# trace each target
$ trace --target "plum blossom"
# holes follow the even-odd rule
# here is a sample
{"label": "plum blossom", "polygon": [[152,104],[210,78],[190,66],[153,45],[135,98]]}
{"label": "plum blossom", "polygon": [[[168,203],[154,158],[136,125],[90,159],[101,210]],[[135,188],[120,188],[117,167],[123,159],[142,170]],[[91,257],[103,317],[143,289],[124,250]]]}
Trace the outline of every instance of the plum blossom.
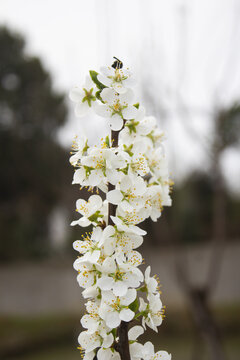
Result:
{"label": "plum blossom", "polygon": [[145,271],[144,278],[145,283],[146,287],[147,293],[154,294],[158,293],[158,282],[155,277],[151,277],[150,274],[151,268],[152,267],[148,266]]}
{"label": "plum blossom", "polygon": [[142,359],[145,360],[171,360],[171,355],[169,354],[165,351],[158,351],[156,354],[154,351],[154,347],[152,343],[151,342],[147,342],[143,345],[142,350]]}
{"label": "plum blossom", "polygon": [[87,150],[88,148],[88,144],[87,146],[88,139],[84,136],[79,137],[81,138],[76,137],[76,138],[73,142],[72,149],[72,153],[71,151],[72,156],[70,157],[69,161],[73,166],[77,166],[80,160],[83,155]]}
{"label": "plum blossom", "polygon": [[115,131],[119,131],[123,126],[123,120],[132,119],[136,117],[138,110],[133,104],[133,100],[134,96],[133,91],[130,89],[122,94],[118,94],[117,92],[110,88],[104,88],[101,93],[101,97],[104,103],[105,104],[98,104],[95,108],[96,113],[101,116],[108,118],[110,128]]}
{"label": "plum blossom", "polygon": [[139,308],[140,312],[143,312],[144,314],[142,318],[142,324],[145,330],[146,327],[145,324],[149,326],[152,329],[157,332],[157,327],[161,325],[163,317],[163,309],[162,302],[161,302],[159,294],[155,295],[149,293],[148,296],[148,305],[141,297],[140,300],[140,304]]}
{"label": "plum blossom", "polygon": [[120,94],[125,93],[130,86],[134,85],[135,82],[130,71],[127,69],[115,69],[111,67],[101,67],[100,70],[101,72],[97,77],[100,82],[106,86],[110,88],[113,88],[116,92]]}
{"label": "plum blossom", "polygon": [[110,257],[112,264],[109,268],[109,272],[104,274],[97,280],[97,285],[100,289],[104,291],[108,290],[112,290],[115,296],[125,296],[129,288],[137,288],[140,284],[143,278],[141,271],[135,269],[131,262],[125,264],[117,265],[113,257]]}
{"label": "plum blossom", "polygon": [[[82,317],[81,322],[83,329],[78,338],[84,360],[119,360],[171,360],[171,355],[164,351],[155,352],[151,342],[140,344],[138,337],[143,334],[147,326],[157,331],[163,320],[164,308],[161,301],[156,275],[150,276],[151,269],[149,265],[143,274],[139,267],[143,261],[141,253],[137,250],[142,244],[146,231],[140,228],[139,224],[149,217],[154,221],[158,220],[165,206],[171,206],[170,194],[172,182],[169,178],[168,165],[163,145],[164,135],[157,125],[156,119],[151,116],[146,116],[144,107],[135,101],[132,87],[134,80],[129,70],[122,67],[122,62],[116,66],[101,68],[100,74],[92,70],[83,87],[71,89],[70,98],[75,104],[75,112],[77,116],[83,116],[90,109],[105,118],[111,130],[111,136],[108,134],[100,146],[92,146],[85,135],[75,139],[70,160],[75,169],[72,183],[85,187],[94,194],[85,199],[79,199],[76,203],[76,211],[81,215],[80,219],[72,221],[71,225],[78,225],[84,228],[91,225],[92,229],[73,243],[73,247],[79,254],[73,265],[77,273],[77,282],[82,289],[82,295],[86,302],[86,312]],[[122,332],[118,329],[136,319],[140,319],[142,326],[133,326],[128,331],[128,342],[122,346]],[[129,345],[130,358],[124,352]]]}
{"label": "plum blossom", "polygon": [[85,83],[82,88],[74,87],[71,91],[69,95],[70,99],[75,103],[76,103],[75,108],[75,113],[77,117],[81,117],[85,115],[91,107],[93,102],[97,101],[96,100],[95,91],[96,93],[96,87],[95,85],[89,76],[87,76],[85,80]]}
{"label": "plum blossom", "polygon": [[98,195],[92,195],[86,202],[84,199],[81,199],[77,200],[76,205],[76,211],[80,213],[83,217],[78,220],[74,221],[70,224],[73,226],[77,224],[83,227],[87,227],[88,226],[92,223],[98,223],[98,219],[101,219],[103,216],[100,211],[102,207],[103,203],[101,197]]}
{"label": "plum blossom", "polygon": [[146,191],[146,185],[142,177],[139,176],[131,177],[127,175],[122,178],[118,185],[118,189],[112,190],[108,192],[107,196],[107,200],[112,203],[119,206],[123,211],[133,212],[134,210],[138,210],[143,207],[145,202],[143,196]]}
{"label": "plum blossom", "polygon": [[94,333],[89,333],[88,331],[84,331],[80,333],[78,340],[79,343],[85,351],[85,353],[91,352],[92,351],[100,346],[104,347],[105,348],[109,348],[112,344],[114,339],[112,334],[107,334],[106,329],[104,326],[98,331]]}
{"label": "plum blossom", "polygon": [[119,155],[114,153],[114,149],[104,149],[92,148],[88,150],[88,155],[82,158],[81,164],[88,167],[90,174],[88,178],[88,182],[93,186],[98,186],[102,182],[109,182],[114,185],[118,182],[119,178],[119,172],[117,169],[126,167],[126,160]]}
{"label": "plum blossom", "polygon": [[135,314],[132,310],[129,309],[129,305],[135,300],[136,296],[136,289],[129,289],[125,296],[118,297],[114,295],[112,291],[106,291],[102,292],[102,301],[99,312],[100,317],[105,320],[107,326],[112,329],[118,327],[123,320],[127,322],[133,319]]}

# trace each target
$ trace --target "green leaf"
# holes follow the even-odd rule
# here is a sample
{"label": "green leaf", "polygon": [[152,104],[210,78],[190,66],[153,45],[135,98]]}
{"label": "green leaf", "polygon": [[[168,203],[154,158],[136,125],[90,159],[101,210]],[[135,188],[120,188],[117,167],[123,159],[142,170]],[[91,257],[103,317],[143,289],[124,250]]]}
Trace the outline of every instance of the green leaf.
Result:
{"label": "green leaf", "polygon": [[103,90],[98,90],[95,94],[96,98],[102,102],[103,104],[104,102],[101,97],[101,91]]}
{"label": "green leaf", "polygon": [[117,328],[113,328],[115,329],[112,329],[111,333],[112,333],[115,339],[117,336]]}
{"label": "green leaf", "polygon": [[92,70],[89,71],[89,72],[92,80],[100,90],[104,89],[106,86],[101,83],[97,78],[98,73],[96,71]]}
{"label": "green leaf", "polygon": [[135,108],[139,109],[140,104],[138,103],[137,103],[132,106],[137,107]]}
{"label": "green leaf", "polygon": [[133,311],[135,314],[137,310],[138,311],[139,306],[139,302],[137,296],[136,299],[133,301],[135,302],[133,302],[129,305],[129,309]]}
{"label": "green leaf", "polygon": [[98,218],[100,217],[100,218],[104,216],[102,215],[101,214],[99,210],[97,211],[89,217],[87,218],[92,222],[97,222]]}

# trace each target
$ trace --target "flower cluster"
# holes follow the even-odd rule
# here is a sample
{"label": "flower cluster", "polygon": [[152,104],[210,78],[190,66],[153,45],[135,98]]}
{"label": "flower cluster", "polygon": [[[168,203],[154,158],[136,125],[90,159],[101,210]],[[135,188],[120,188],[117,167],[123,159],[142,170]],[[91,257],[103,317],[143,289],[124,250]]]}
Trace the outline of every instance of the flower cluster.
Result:
{"label": "flower cluster", "polygon": [[[119,328],[123,322],[130,323],[141,320],[141,325],[131,327],[127,335],[130,360],[171,360],[171,355],[164,351],[155,352],[152,344],[148,342],[143,345],[137,340],[148,326],[155,331],[162,322],[164,311],[156,278],[150,275],[150,265],[143,274],[139,267],[142,262],[142,255],[136,250],[142,244],[145,233],[138,225],[149,217],[155,222],[160,217],[164,206],[171,206],[170,192],[172,183],[168,176],[168,168],[163,146],[164,135],[157,127],[156,118],[146,116],[144,108],[134,101],[134,93],[130,87],[135,84],[131,72],[118,67],[102,68],[100,74],[92,70],[82,88],[74,88],[70,94],[70,99],[75,102],[75,112],[77,116],[83,116],[90,110],[101,116],[106,117],[113,136],[106,136],[99,147],[90,145],[85,137],[75,139],[70,160],[75,169],[73,183],[89,189],[93,194],[87,200],[79,199],[76,203],[76,210],[81,216],[70,224],[84,227],[93,226],[92,231],[85,234],[81,240],[74,241],[73,247],[80,255],[74,263],[74,269],[78,272],[77,281],[83,289],[82,295],[86,300],[86,314],[82,317],[81,323],[85,331],[81,332],[78,339],[85,360],[92,360],[96,355],[98,360],[114,360],[123,359],[120,347],[121,341]],[[99,188],[105,196],[99,196]]]}

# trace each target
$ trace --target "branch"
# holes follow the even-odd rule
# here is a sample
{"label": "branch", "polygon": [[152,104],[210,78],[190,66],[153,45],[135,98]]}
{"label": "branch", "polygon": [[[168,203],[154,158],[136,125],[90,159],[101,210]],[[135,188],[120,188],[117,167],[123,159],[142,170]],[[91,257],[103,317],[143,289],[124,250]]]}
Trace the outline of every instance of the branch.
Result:
{"label": "branch", "polygon": [[[121,357],[121,360],[130,360],[129,342],[128,337],[128,322],[122,321],[117,331],[119,339],[118,343],[115,344],[115,348],[119,353]],[[108,205],[108,225],[114,225],[113,220],[112,222],[111,216],[115,216],[116,215],[116,211],[117,205],[114,205],[110,203]],[[112,147],[118,147],[118,141],[119,131],[111,131],[111,137]],[[108,186],[108,191],[114,190],[115,186],[109,183]]]}

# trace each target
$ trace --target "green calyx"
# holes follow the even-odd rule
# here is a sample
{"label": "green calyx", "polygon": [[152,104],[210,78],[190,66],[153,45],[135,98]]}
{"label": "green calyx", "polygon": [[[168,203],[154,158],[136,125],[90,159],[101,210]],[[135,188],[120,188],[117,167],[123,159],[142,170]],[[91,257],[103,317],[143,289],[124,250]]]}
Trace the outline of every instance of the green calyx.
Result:
{"label": "green calyx", "polygon": [[92,101],[96,101],[96,97],[93,94],[93,89],[92,87],[89,91],[84,88],[83,89],[85,93],[85,97],[82,100],[82,102],[88,101],[87,102],[89,106],[90,107],[91,107],[91,103]]}
{"label": "green calyx", "polygon": [[139,121],[132,120],[128,122],[124,125],[127,126],[129,129],[130,134],[135,133],[136,133],[136,127],[139,123]]}
{"label": "green calyx", "polygon": [[93,171],[94,169],[95,168],[91,167],[84,165],[85,173],[86,173],[86,177],[88,177],[91,173],[92,169]]}

